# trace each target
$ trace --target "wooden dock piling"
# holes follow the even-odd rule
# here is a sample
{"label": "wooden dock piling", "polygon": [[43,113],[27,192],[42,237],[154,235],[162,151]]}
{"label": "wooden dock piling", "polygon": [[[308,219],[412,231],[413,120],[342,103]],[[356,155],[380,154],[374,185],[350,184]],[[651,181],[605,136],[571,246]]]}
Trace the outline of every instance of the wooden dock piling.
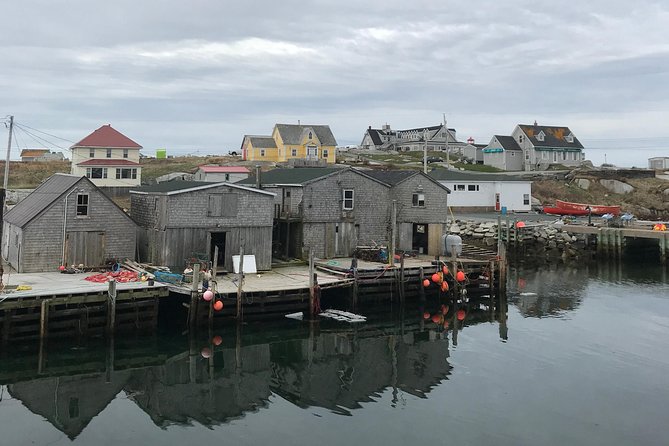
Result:
{"label": "wooden dock piling", "polygon": [[243,280],[243,272],[244,250],[243,244],[240,248],[239,270],[238,283],[237,295],[236,310],[236,315],[238,322],[242,321],[243,314],[242,307]]}
{"label": "wooden dock piling", "polygon": [[108,284],[108,316],[107,331],[109,334],[113,334],[115,330],[116,322],[116,296],[117,298],[116,281],[113,279],[111,279]]}
{"label": "wooden dock piling", "polygon": [[197,322],[198,305],[199,299],[198,293],[199,279],[199,263],[195,263],[192,268],[193,270],[192,274],[191,295],[189,311],[189,329],[195,329]]}

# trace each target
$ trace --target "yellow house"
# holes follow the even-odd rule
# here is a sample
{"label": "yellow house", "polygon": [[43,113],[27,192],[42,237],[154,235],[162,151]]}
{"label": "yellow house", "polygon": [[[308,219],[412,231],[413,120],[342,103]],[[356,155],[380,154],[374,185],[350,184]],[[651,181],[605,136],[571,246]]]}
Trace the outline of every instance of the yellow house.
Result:
{"label": "yellow house", "polygon": [[311,161],[323,161],[333,165],[336,161],[336,141],[328,125],[308,125],[276,124],[270,136],[245,135],[241,147],[243,160],[256,161],[287,162],[293,159],[299,159]]}

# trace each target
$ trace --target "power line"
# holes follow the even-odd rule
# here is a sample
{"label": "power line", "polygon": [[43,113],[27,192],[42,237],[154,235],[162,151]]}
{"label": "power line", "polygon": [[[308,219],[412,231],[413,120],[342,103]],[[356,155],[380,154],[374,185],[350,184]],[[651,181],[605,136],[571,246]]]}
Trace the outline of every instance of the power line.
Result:
{"label": "power line", "polygon": [[19,124],[15,123],[15,125],[20,125],[27,128],[32,130],[57,139],[74,144],[76,143],[74,142],[64,138],[59,137],[55,135],[36,129],[25,124]]}

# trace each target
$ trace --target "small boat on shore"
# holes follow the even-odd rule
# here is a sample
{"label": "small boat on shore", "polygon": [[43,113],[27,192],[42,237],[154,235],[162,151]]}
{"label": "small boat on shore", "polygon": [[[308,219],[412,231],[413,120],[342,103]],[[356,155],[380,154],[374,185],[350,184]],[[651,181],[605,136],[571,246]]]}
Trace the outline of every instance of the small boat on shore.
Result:
{"label": "small boat on shore", "polygon": [[618,205],[595,205],[569,202],[561,200],[556,200],[555,208],[563,209],[568,210],[585,211],[585,214],[561,214],[564,215],[588,215],[588,206],[592,214],[593,215],[597,215],[612,214],[615,216],[619,215],[621,211],[621,207]]}
{"label": "small boat on shore", "polygon": [[543,212],[546,214],[553,215],[566,216],[564,215],[573,216],[584,216],[588,215],[588,210],[572,209],[568,209],[555,206],[554,207],[548,206],[543,206]]}

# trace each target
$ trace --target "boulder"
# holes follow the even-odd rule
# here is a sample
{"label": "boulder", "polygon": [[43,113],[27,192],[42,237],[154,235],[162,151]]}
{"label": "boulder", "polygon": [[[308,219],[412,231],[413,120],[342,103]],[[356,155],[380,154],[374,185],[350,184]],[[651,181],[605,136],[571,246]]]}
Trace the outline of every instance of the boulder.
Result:
{"label": "boulder", "polygon": [[584,190],[588,190],[590,186],[590,180],[584,178],[580,178],[575,180],[575,184],[580,188]]}
{"label": "boulder", "polygon": [[626,183],[617,180],[609,179],[600,179],[600,184],[604,187],[611,192],[618,194],[625,194],[634,191],[634,187]]}

